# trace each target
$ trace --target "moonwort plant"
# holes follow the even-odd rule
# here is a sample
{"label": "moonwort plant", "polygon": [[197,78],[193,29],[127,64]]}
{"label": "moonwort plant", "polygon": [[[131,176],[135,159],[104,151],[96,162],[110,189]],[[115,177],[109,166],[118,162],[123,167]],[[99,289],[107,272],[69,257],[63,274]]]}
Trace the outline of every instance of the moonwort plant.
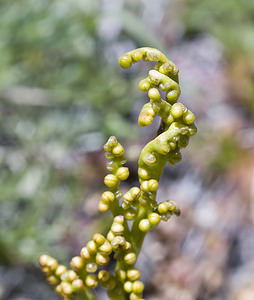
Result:
{"label": "moonwort plant", "polygon": [[[106,167],[109,172],[103,180],[108,189],[102,193],[98,208],[102,213],[110,210],[113,216],[113,221],[111,227],[106,236],[96,232],[92,239],[81,250],[79,256],[73,257],[70,263],[71,269],[59,264],[57,260],[47,255],[42,255],[39,260],[43,270],[46,274],[49,282],[55,287],[55,291],[61,295],[65,300],[80,299],[96,300],[97,298],[93,290],[99,285],[107,289],[109,298],[116,300],[142,300],[144,285],[140,280],[140,271],[134,266],[142,246],[146,233],[157,225],[162,220],[166,221],[173,215],[180,215],[180,210],[173,201],[158,202],[156,195],[163,169],[166,163],[172,166],[181,160],[180,149],[188,146],[189,138],[197,132],[194,124],[195,118],[194,114],[181,103],[177,103],[180,92],[178,81],[178,70],[174,63],[167,58],[163,53],[156,49],[145,47],[128,52],[119,58],[119,63],[122,68],[127,69],[133,64],[141,60],[148,61],[156,61],[155,65],[146,78],[140,81],[138,86],[141,91],[148,92],[149,102],[144,105],[139,115],[138,124],[143,127],[151,124],[156,114],[162,119],[157,136],[142,149],[138,163],[138,176],[140,185],[133,187],[123,195],[119,188],[120,183],[128,178],[129,174],[128,168],[123,166],[126,162],[123,147],[114,136],[110,137],[104,146],[105,156],[108,161]],[[115,262],[114,272],[109,271],[108,265],[112,258]],[[165,100],[160,96],[164,92]]]}

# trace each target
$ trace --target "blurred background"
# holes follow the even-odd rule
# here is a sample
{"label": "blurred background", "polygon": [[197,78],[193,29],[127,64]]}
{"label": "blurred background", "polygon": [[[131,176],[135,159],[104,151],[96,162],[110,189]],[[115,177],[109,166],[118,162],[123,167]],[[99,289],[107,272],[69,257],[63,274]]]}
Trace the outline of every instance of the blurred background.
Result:
{"label": "blurred background", "polygon": [[[146,76],[149,66],[143,62],[124,72],[118,65],[118,57],[125,52],[141,46],[155,47],[163,51],[180,69],[181,101],[196,114],[198,133],[183,152],[183,161],[174,167],[167,167],[163,175],[159,192],[159,201],[176,200],[182,211],[182,215],[162,223],[147,236],[138,264],[146,286],[145,298],[149,300],[224,300],[254,300],[254,56],[254,2],[247,0],[128,0],[52,0],[11,0],[0,2],[0,252],[0,300],[54,300],[59,299],[48,285],[36,262],[40,254],[49,253],[67,265],[71,256],[78,254],[80,249],[96,231],[106,232],[111,220],[110,215],[100,215],[97,210],[100,193],[104,191],[103,178],[106,172],[102,148],[109,135],[115,135],[126,148],[127,164],[132,174],[121,189],[126,190],[136,182],[137,161],[141,147],[155,136],[158,122],[150,128],[138,129],[137,118],[140,109],[147,99],[137,88],[138,80]],[[98,290],[98,299],[106,299],[102,291]]]}

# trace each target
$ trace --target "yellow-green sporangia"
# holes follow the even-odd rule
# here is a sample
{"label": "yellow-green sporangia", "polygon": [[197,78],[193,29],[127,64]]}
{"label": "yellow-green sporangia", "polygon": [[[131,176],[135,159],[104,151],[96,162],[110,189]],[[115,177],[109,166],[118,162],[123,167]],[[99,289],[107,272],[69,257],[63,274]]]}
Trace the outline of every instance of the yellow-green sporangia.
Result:
{"label": "yellow-green sporangia", "polygon": [[[78,299],[86,299],[93,300],[97,299],[93,289],[99,285],[106,289],[110,299],[121,300],[129,299],[134,300],[143,299],[144,284],[140,280],[140,272],[135,266],[146,232],[155,227],[162,220],[166,221],[174,214],[179,216],[180,210],[173,201],[159,202],[156,196],[160,178],[165,164],[173,165],[182,159],[180,150],[188,145],[189,137],[196,133],[196,128],[194,124],[195,118],[194,114],[181,103],[177,102],[180,92],[178,81],[178,70],[174,63],[158,50],[152,48],[144,47],[126,53],[119,58],[119,65],[125,69],[141,60],[157,62],[146,78],[140,81],[138,85],[139,89],[147,93],[150,100],[142,107],[138,121],[139,126],[149,126],[157,114],[161,119],[161,124],[157,136],[144,147],[139,157],[138,168],[139,186],[133,187],[123,195],[119,188],[121,181],[128,179],[129,171],[125,164],[124,148],[114,136],[110,137],[104,146],[105,154],[107,161],[106,167],[109,172],[103,179],[107,189],[102,193],[98,208],[102,213],[110,210],[113,216],[113,221],[110,229],[106,236],[96,233],[91,240],[81,249],[79,256],[73,257],[70,263],[71,269],[59,264],[55,259],[47,255],[42,255],[39,261],[43,270],[46,274],[49,282],[65,300]],[[108,270],[107,266],[112,258],[116,261],[114,272]],[[161,92],[165,92],[165,99],[162,99]],[[131,221],[132,226],[128,226],[127,221]]]}

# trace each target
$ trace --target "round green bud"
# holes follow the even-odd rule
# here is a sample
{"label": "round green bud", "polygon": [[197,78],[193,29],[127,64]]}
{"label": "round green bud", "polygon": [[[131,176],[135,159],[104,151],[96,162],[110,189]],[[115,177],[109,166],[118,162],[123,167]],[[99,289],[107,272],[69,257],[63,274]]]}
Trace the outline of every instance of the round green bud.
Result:
{"label": "round green bud", "polygon": [[46,255],[41,255],[39,259],[39,262],[41,266],[47,266],[48,262],[48,261],[50,258],[50,256]]}
{"label": "round green bud", "polygon": [[64,295],[71,295],[73,291],[72,285],[71,284],[66,282],[62,282],[61,285],[61,291],[62,291]]}
{"label": "round green bud", "polygon": [[148,192],[149,190],[148,181],[143,181],[141,184],[141,190],[145,192]]}
{"label": "round green bud", "polygon": [[142,110],[142,114],[146,115],[144,114],[151,115],[153,118],[156,114],[154,110],[153,107],[150,103],[149,103],[150,104],[145,104],[142,109],[141,112]]}
{"label": "round green bud", "polygon": [[131,281],[126,281],[124,284],[124,288],[125,292],[130,293],[132,292],[132,285],[133,285]]}
{"label": "round green bud", "polygon": [[133,281],[132,290],[133,292],[137,294],[141,294],[143,292],[144,288],[144,284],[140,281],[135,281],[134,283]]}
{"label": "round green bud", "polygon": [[111,188],[115,187],[118,183],[118,180],[116,176],[112,174],[109,174],[105,176],[104,181],[105,185]]}
{"label": "round green bud", "polygon": [[148,92],[148,97],[153,100],[156,101],[160,100],[161,99],[160,95],[160,91],[159,93],[158,89],[154,88],[150,88]]}
{"label": "round green bud", "polygon": [[110,274],[109,272],[105,270],[100,270],[102,271],[99,271],[98,275],[98,279],[103,282],[107,282],[110,278]]}
{"label": "round green bud", "polygon": [[129,54],[126,54],[122,55],[119,59],[119,63],[122,68],[126,69],[130,68],[132,64],[132,60],[130,55]]}
{"label": "round green bud", "polygon": [[138,87],[141,91],[145,92],[149,90],[150,86],[150,80],[146,78],[146,79],[141,80],[138,85]]}
{"label": "round green bud", "polygon": [[124,222],[124,217],[121,215],[114,217],[114,219],[113,223],[123,224]]}
{"label": "round green bud", "polygon": [[176,205],[174,201],[170,200],[168,202],[167,200],[168,210],[171,212],[175,212],[176,209]]}
{"label": "round green bud", "polygon": [[127,264],[131,265],[135,263],[136,261],[136,254],[132,252],[133,253],[129,253],[124,256],[124,260]]}
{"label": "round green bud", "polygon": [[55,271],[56,270],[58,266],[58,262],[56,261],[57,260],[51,257],[49,257],[47,261],[47,266],[51,271]]}
{"label": "round green bud", "polygon": [[138,175],[141,179],[145,180],[149,178],[148,172],[144,169],[142,168],[138,168]]}
{"label": "round green bud", "polygon": [[154,117],[153,118],[152,114],[145,113],[141,113],[139,116],[138,121],[138,125],[141,127],[145,127],[151,124],[152,124]]}
{"label": "round green bud", "polygon": [[167,74],[173,72],[174,68],[174,66],[173,62],[169,61],[169,62],[164,63],[160,66],[159,71],[161,73],[166,75]]}
{"label": "round green bud", "polygon": [[96,243],[92,240],[93,241],[89,241],[86,246],[88,250],[91,255],[95,254],[97,251],[97,247]]}
{"label": "round green bud", "polygon": [[104,253],[97,253],[96,256],[96,263],[99,265],[104,266],[108,264],[110,259],[109,255],[108,255]]}
{"label": "round green bud", "polygon": [[183,119],[186,124],[189,125],[193,124],[195,121],[195,116],[192,112],[188,110],[186,114],[184,114]]}
{"label": "round green bud", "polygon": [[155,155],[153,154],[148,154],[143,156],[143,161],[147,164],[145,165],[151,166],[155,163],[156,163],[157,160]]}
{"label": "round green bud", "polygon": [[80,252],[80,256],[84,259],[86,260],[90,260],[91,259],[91,255],[87,248],[88,247],[83,247]]}
{"label": "round green bud", "polygon": [[149,190],[153,192],[157,191],[159,184],[157,180],[153,179],[152,179],[148,181],[148,186]]}
{"label": "round green bud", "polygon": [[123,146],[119,143],[113,148],[112,152],[116,157],[117,155],[117,157],[122,155],[124,154],[124,150]]}
{"label": "round green bud", "polygon": [[59,265],[56,270],[55,273],[56,276],[61,277],[62,274],[66,272],[67,272],[67,268],[63,265]]}
{"label": "round green bud", "polygon": [[95,273],[96,272],[98,267],[96,263],[92,262],[90,264],[89,262],[86,266],[86,271],[90,273]]}
{"label": "round green bud", "polygon": [[168,212],[169,208],[169,206],[167,202],[161,202],[158,206],[158,211],[160,214],[164,214]]}
{"label": "round green bud", "polygon": [[126,192],[123,196],[123,200],[127,201],[125,202],[129,202],[133,201],[133,198],[129,190],[128,192]]}
{"label": "round green bud", "polygon": [[98,246],[101,246],[106,240],[106,239],[102,234],[98,233],[96,233],[95,235],[94,233],[93,240]]}
{"label": "round green bud", "polygon": [[135,200],[139,198],[141,192],[139,188],[138,187],[134,187],[132,188],[131,188],[129,192],[130,192],[132,197],[134,198],[132,199],[136,199]]}
{"label": "round green bud", "polygon": [[94,275],[88,275],[85,280],[86,285],[91,288],[93,288],[97,287],[98,283],[98,280],[96,276]]}
{"label": "round green bud", "polygon": [[137,62],[141,60],[143,56],[143,54],[141,50],[137,50],[131,54],[132,58],[134,62]]}
{"label": "round green bud", "polygon": [[109,242],[113,242],[111,241],[115,238],[115,234],[110,230],[107,235],[107,238]]}
{"label": "round green bud", "polygon": [[155,226],[160,222],[161,218],[159,214],[155,213],[151,213],[148,217],[148,219],[151,225],[154,226]]}
{"label": "round green bud", "polygon": [[63,291],[62,290],[61,284],[59,284],[55,287],[55,291],[59,294],[61,295]]}
{"label": "round green bud", "polygon": [[99,251],[103,252],[107,254],[110,254],[112,252],[112,248],[109,242],[110,241],[108,241],[105,239],[103,244],[99,247]]}
{"label": "round green bud", "polygon": [[127,276],[130,281],[135,281],[139,279],[141,274],[140,275],[140,271],[134,268],[130,268],[132,269],[127,270]]}
{"label": "round green bud", "polygon": [[[62,280],[64,279],[66,281],[71,282],[76,279],[77,279],[77,274],[72,270],[68,270],[67,272],[63,274],[61,278]],[[62,278],[63,277],[65,278]]]}
{"label": "round green bud", "polygon": [[79,256],[76,256],[72,258],[70,264],[73,269],[78,270],[82,269],[84,266],[84,259]]}
{"label": "round green bud", "polygon": [[116,175],[120,180],[126,180],[129,176],[129,169],[126,167],[121,167],[117,170]]}
{"label": "round green bud", "polygon": [[66,272],[62,274],[60,278],[62,282],[63,281],[70,281],[72,280],[69,280],[68,275],[68,271],[69,273],[68,269]]}
{"label": "round green bud", "polygon": [[176,103],[172,105],[171,110],[171,114],[174,118],[178,118],[182,117],[183,113],[183,105],[180,103]]}
{"label": "round green bud", "polygon": [[105,191],[102,195],[101,197],[101,201],[105,204],[108,204],[114,201],[115,197],[113,193],[109,191]]}
{"label": "round green bud", "polygon": [[101,201],[100,201],[98,206],[98,210],[103,213],[107,211],[108,211],[109,207],[109,205],[104,203]]}
{"label": "round green bud", "polygon": [[113,223],[111,227],[111,231],[116,235],[123,233],[124,230],[124,226],[118,223]]}
{"label": "round green bud", "polygon": [[110,253],[111,255],[112,249],[112,248],[111,244],[107,241],[105,241],[104,244],[103,244],[99,247],[99,251],[100,251],[109,255]]}
{"label": "round green bud", "polygon": [[129,251],[131,248],[131,243],[127,241],[125,241],[123,245],[123,247],[125,251]]}
{"label": "round green bud", "polygon": [[60,280],[59,282],[59,278],[58,278],[53,275],[52,275],[47,278],[48,282],[52,285],[56,285],[59,284]]}
{"label": "round green bud", "polygon": [[148,219],[142,219],[139,224],[139,228],[142,232],[146,232],[151,228],[150,223]]}
{"label": "round green bud", "polygon": [[118,142],[115,136],[111,136],[108,140],[106,144],[104,146],[104,150],[108,152],[110,152],[112,148],[112,147],[116,146]]}
{"label": "round green bud", "polygon": [[166,93],[166,98],[169,103],[174,103],[178,100],[177,99],[179,96],[180,95],[178,91],[174,90],[171,90]]}
{"label": "round green bud", "polygon": [[83,283],[81,279],[76,279],[72,282],[72,286],[75,291],[83,289],[84,287]]}
{"label": "round green bud", "polygon": [[111,242],[111,244],[114,250],[118,248],[119,246],[123,246],[125,243],[125,238],[122,236],[116,236],[116,238],[115,236]]}

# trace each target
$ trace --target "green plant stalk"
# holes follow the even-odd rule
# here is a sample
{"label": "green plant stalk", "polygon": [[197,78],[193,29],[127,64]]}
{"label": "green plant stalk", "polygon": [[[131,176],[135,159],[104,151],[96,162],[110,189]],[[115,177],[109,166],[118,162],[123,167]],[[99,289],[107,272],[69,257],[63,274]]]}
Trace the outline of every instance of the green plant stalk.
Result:
{"label": "green plant stalk", "polygon": [[[157,225],[162,220],[166,221],[173,215],[179,215],[180,211],[171,199],[160,203],[156,200],[160,177],[166,164],[173,165],[182,159],[180,150],[188,145],[189,138],[197,132],[194,124],[195,118],[194,114],[181,103],[177,103],[180,92],[178,81],[178,68],[162,53],[156,49],[146,47],[131,51],[121,56],[119,60],[120,66],[126,69],[140,60],[157,62],[153,69],[149,71],[148,76],[139,82],[139,89],[148,93],[149,102],[145,104],[141,110],[138,121],[139,126],[147,126],[151,124],[156,114],[161,117],[161,123],[157,136],[142,149],[138,163],[139,187],[133,187],[123,195],[119,188],[121,182],[129,177],[129,169],[123,166],[126,162],[124,155],[124,149],[114,136],[110,137],[104,146],[105,156],[108,161],[106,166],[109,173],[104,177],[104,182],[108,189],[102,193],[98,208],[102,213],[110,210],[114,218],[112,225],[106,236],[96,233],[90,241],[80,250],[80,256],[73,257],[70,264],[73,270],[68,270],[54,259],[46,255],[40,256],[40,263],[51,284],[55,286],[55,290],[66,300],[83,299],[93,300],[97,299],[92,289],[100,285],[108,290],[109,298],[115,300],[142,300],[144,286],[140,279],[140,271],[134,267],[142,246],[146,233]],[[114,272],[110,273],[107,269],[112,252],[116,263]],[[165,93],[166,99],[162,99],[159,89]],[[133,222],[128,227],[128,221]]]}

